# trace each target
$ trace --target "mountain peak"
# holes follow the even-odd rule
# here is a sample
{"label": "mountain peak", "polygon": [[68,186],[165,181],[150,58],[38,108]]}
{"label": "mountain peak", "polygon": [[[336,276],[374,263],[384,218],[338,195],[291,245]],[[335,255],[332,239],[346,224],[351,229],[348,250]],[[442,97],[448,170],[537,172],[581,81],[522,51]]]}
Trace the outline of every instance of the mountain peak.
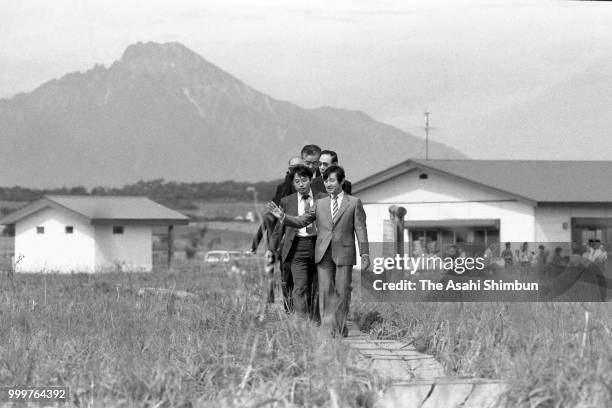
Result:
{"label": "mountain peak", "polygon": [[[352,180],[357,180],[393,162],[403,160],[412,152],[420,150],[424,141],[399,130],[379,123],[360,113],[330,108],[304,109],[290,103],[276,100],[254,89],[180,44],[145,42],[128,46],[122,57],[108,68],[98,65],[83,73],[73,73],[46,83],[34,91],[0,104],[0,160],[6,170],[0,173],[0,184],[45,185],[120,185],[140,179],[161,178],[179,180],[261,180],[274,178],[282,174],[284,161],[307,143],[315,143],[339,152]],[[432,142],[438,157],[457,157],[456,151]],[[363,146],[367,146],[368,163],[363,163]]]}
{"label": "mountain peak", "polygon": [[127,47],[122,56],[119,63],[130,70],[136,72],[159,73],[181,69],[190,71],[199,70],[203,70],[211,72],[222,72],[220,69],[197,54],[181,44],[176,42],[165,43],[147,42],[138,42]]}
{"label": "mountain peak", "polygon": [[138,42],[128,46],[121,57],[121,62],[127,62],[137,60],[144,58],[156,58],[160,59],[181,58],[194,58],[203,59],[198,55],[181,44],[176,42],[167,43],[145,42]]}

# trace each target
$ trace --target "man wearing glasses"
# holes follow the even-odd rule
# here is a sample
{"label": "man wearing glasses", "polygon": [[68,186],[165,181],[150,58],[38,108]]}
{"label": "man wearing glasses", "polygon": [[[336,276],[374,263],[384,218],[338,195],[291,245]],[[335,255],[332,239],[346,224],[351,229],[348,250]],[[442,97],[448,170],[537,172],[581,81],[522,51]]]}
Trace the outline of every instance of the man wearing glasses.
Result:
{"label": "man wearing glasses", "polygon": [[[339,166],[337,153],[335,151],[327,150],[323,150],[320,155],[319,162],[319,173],[322,175],[329,166],[334,165]],[[345,179],[343,185],[342,183],[342,188],[344,192],[350,195],[352,191],[352,185],[350,181]]]}
{"label": "man wearing glasses", "polygon": [[[265,232],[267,251],[270,247],[272,236],[277,220],[269,211],[263,215],[262,223],[259,227],[252,241],[251,248],[251,253],[255,254],[259,245],[263,238]],[[296,156],[290,159],[288,163],[288,169],[283,182],[277,186],[276,192],[273,200],[276,204],[280,204],[282,198],[294,193],[293,178],[292,174],[293,170],[296,166],[303,166],[303,161],[300,157]],[[281,261],[280,268],[282,286],[283,304],[286,312],[290,312],[294,309],[291,300],[291,294],[293,287],[293,281],[291,271],[288,265],[284,265]],[[271,253],[269,258],[266,262],[266,267],[271,278],[274,271],[274,267],[276,260]],[[270,284],[268,288],[267,303],[274,303],[274,285]]]}
{"label": "man wearing glasses", "polygon": [[354,244],[358,243],[362,270],[368,270],[370,263],[365,211],[359,198],[343,193],[342,186],[345,180],[345,173],[341,167],[331,165],[323,175],[329,196],[316,201],[315,206],[302,215],[294,216],[286,213],[283,208],[272,202],[268,203],[267,208],[279,221],[280,225],[301,229],[314,223],[317,230],[317,236],[314,251],[319,283],[319,304],[322,323],[331,327],[333,337],[338,333],[345,337],[348,333],[346,322],[350,306],[352,273],[353,267],[356,263],[357,252]]}
{"label": "man wearing glasses", "polygon": [[[301,228],[296,228],[278,223],[272,235],[270,249],[274,252],[279,252],[283,270],[290,269],[292,278],[292,302],[295,312],[302,317],[308,317],[316,322],[320,321],[318,310],[318,283],[317,270],[314,260],[315,245],[317,234],[316,225],[312,223]],[[280,206],[288,215],[299,216],[308,213],[315,205],[316,199],[325,198],[326,194],[313,192],[311,188],[312,172],[309,168],[303,165],[298,165],[292,170],[293,182],[296,192],[281,199]]]}

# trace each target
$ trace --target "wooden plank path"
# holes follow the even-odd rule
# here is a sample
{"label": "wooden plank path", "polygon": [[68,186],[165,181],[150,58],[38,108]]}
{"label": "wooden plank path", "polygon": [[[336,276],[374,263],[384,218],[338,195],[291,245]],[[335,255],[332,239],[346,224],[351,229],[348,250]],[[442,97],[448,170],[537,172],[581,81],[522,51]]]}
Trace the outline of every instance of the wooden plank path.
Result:
{"label": "wooden plank path", "polygon": [[393,340],[376,340],[359,331],[355,324],[349,323],[349,336],[341,341],[360,355],[359,360],[365,369],[372,370],[390,382],[376,402],[375,408],[493,408],[503,405],[503,395],[508,388],[508,384],[502,381],[476,378],[457,378],[447,377],[441,364],[431,356],[419,352],[411,345]]}

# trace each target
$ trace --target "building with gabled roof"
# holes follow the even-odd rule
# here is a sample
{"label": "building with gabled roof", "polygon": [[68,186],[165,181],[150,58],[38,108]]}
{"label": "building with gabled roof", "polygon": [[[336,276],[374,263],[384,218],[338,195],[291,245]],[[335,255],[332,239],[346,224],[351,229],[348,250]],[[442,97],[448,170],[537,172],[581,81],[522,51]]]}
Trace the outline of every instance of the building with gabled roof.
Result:
{"label": "building with gabled roof", "polygon": [[424,160],[410,159],[395,165],[353,184],[353,193],[361,199],[366,211],[369,237],[371,242],[384,242],[385,222],[390,219],[389,206],[402,207],[404,240],[411,243],[411,248],[435,241],[439,244],[463,243],[483,247],[495,242],[515,242],[548,243],[552,247],[560,243],[585,242],[591,239],[598,239],[605,243],[612,243],[612,161],[536,161],[514,160]]}
{"label": "building with gabled roof", "polygon": [[190,218],[178,212],[163,206],[145,197],[113,196],[70,196],[48,195],[0,219],[1,224],[15,227],[15,246],[14,255],[16,272],[85,272],[108,271],[150,271],[152,267],[152,227],[168,226],[170,232],[173,225],[187,225]]}

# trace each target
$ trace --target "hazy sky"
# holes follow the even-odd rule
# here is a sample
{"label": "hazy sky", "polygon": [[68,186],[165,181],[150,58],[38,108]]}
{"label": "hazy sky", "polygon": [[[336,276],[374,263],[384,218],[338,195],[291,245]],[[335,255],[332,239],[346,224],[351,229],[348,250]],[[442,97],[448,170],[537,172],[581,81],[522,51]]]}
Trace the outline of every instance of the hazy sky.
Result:
{"label": "hazy sky", "polygon": [[432,111],[433,138],[456,147],[472,157],[491,158],[585,158],[612,159],[612,141],[608,141],[612,122],[612,6],[610,2],[533,1],[329,1],[292,1],[119,0],[22,0],[0,2],[0,98],[8,98],[19,92],[27,92],[46,81],[74,71],[83,71],[100,62],[108,66],[121,55],[126,46],[137,41],[178,41],[255,88],[274,97],[309,107],[326,105],[357,110],[421,136],[425,107]]}

